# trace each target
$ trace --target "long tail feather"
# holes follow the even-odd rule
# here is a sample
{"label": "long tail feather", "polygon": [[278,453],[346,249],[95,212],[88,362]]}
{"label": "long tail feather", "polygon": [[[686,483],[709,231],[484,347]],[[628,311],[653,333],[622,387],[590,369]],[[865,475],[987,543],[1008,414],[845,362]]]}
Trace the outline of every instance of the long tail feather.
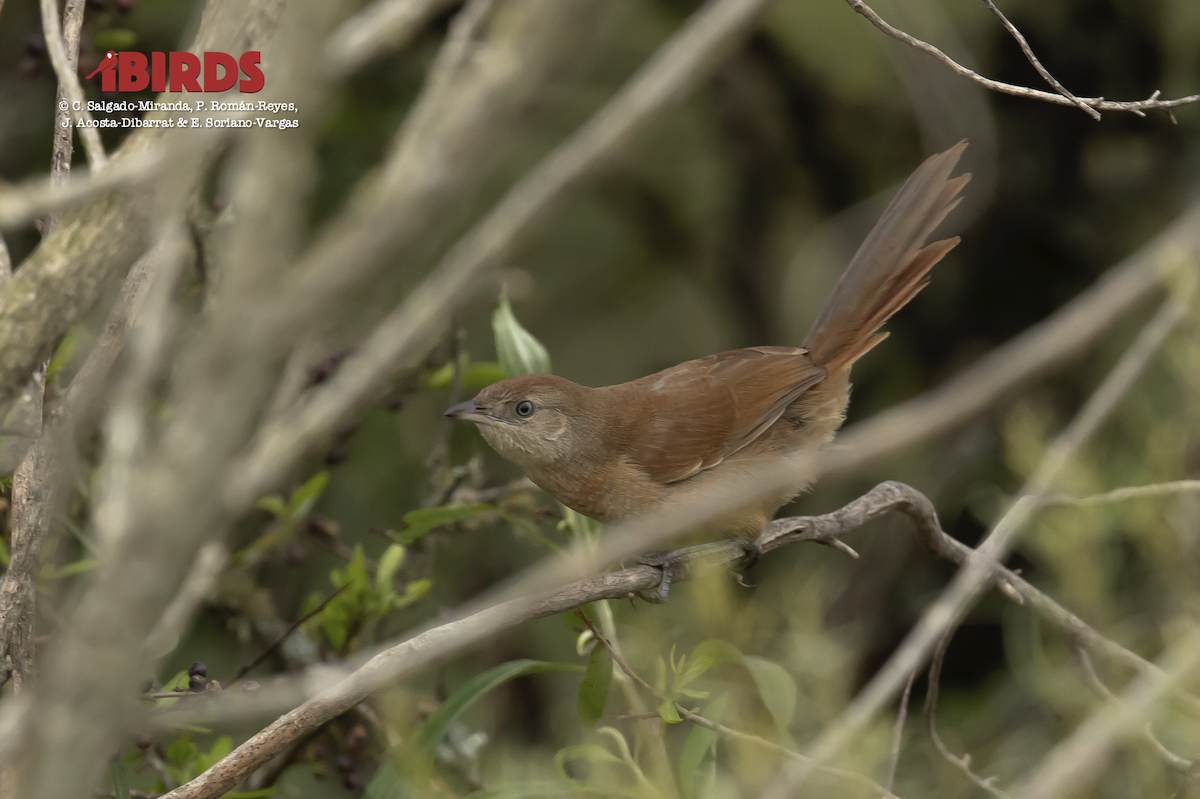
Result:
{"label": "long tail feather", "polygon": [[810,329],[803,343],[814,362],[831,370],[846,368],[886,337],[879,329],[893,315],[908,303],[927,283],[928,271],[959,242],[957,237],[922,246],[927,238],[961,199],[958,195],[971,176],[966,174],[953,178],[949,177],[968,143],[963,141],[947,151],[929,158],[914,172],[897,193],[850,263],[820,315]]}

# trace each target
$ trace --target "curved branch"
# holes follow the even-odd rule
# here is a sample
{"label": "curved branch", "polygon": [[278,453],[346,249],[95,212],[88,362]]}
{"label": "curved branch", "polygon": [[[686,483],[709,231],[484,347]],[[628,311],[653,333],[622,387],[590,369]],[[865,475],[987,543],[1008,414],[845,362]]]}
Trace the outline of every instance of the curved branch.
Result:
{"label": "curved branch", "polygon": [[852,9],[870,21],[872,25],[892,38],[926,53],[941,61],[956,73],[988,89],[1002,93],[1062,105],[1076,106],[1080,104],[1097,111],[1122,111],[1145,117],[1146,110],[1168,110],[1200,101],[1200,94],[1168,100],[1158,100],[1160,92],[1155,91],[1151,97],[1141,101],[1109,101],[1102,98],[1082,98],[1037,90],[1005,83],[988,78],[960,64],[936,47],[890,25],[873,9],[862,0],[845,0]]}
{"label": "curved branch", "polygon": [[[584,579],[553,593],[508,601],[456,620],[427,629],[383,651],[331,687],[277,719],[203,774],[167,795],[171,799],[209,799],[220,795],[298,738],[343,713],[376,691],[431,663],[523,622],[556,614],[598,600],[623,598],[658,587],[662,576],[659,568],[641,565]],[[878,517],[893,511],[908,516],[920,541],[929,551],[960,565],[975,551],[947,535],[941,528],[931,501],[920,492],[905,484],[889,480],[835,512],[818,516],[779,519],[767,526],[758,540],[758,549],[766,554],[787,544],[810,541],[827,545]],[[1159,668],[1104,636],[1011,571],[995,565],[990,582],[1015,601],[1024,603],[1076,640],[1152,676],[1160,673]],[[735,540],[684,548],[669,554],[676,582],[713,569],[727,569],[747,557],[745,545]],[[213,699],[200,715],[190,710],[171,710],[157,720],[170,724],[220,717],[229,704],[244,701],[235,693]],[[1187,696],[1187,700],[1200,710],[1200,700]]]}

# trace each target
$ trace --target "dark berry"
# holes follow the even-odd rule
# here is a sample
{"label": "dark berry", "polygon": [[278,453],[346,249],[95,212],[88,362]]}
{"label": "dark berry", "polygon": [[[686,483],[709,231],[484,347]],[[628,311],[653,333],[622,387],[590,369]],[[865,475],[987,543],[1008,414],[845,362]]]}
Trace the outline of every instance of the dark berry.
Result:
{"label": "dark berry", "polygon": [[196,661],[189,667],[188,672],[189,678],[198,675],[202,677],[207,677],[207,668],[205,663],[200,661]]}
{"label": "dark berry", "polygon": [[338,756],[335,760],[335,767],[339,773],[346,774],[350,773],[353,769],[354,765],[352,759],[348,756],[343,754]]}
{"label": "dark berry", "polygon": [[203,692],[206,688],[207,681],[203,675],[199,674],[190,675],[188,686],[192,692]]}

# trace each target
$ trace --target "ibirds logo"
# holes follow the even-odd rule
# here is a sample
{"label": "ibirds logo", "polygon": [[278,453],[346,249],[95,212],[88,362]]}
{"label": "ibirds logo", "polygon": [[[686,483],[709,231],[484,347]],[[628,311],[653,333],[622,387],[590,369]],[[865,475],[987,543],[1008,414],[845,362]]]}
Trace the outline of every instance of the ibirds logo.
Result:
{"label": "ibirds logo", "polygon": [[223,52],[203,52],[203,58],[189,52],[151,52],[148,59],[146,54],[134,51],[108,51],[101,63],[86,79],[101,73],[101,90],[105,92],[136,92],[149,88],[154,92],[222,92],[233,88],[236,83],[241,93],[257,93],[265,85],[265,77],[259,66],[262,54],[258,51],[246,51],[238,58]]}

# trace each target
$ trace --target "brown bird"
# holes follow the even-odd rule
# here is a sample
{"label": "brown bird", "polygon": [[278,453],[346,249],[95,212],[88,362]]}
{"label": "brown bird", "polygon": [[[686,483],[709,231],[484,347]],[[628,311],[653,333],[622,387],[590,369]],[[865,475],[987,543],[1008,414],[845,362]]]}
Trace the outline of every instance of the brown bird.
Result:
{"label": "brown bird", "polygon": [[[764,456],[787,451],[820,449],[830,442],[843,421],[849,397],[851,365],[887,336],[879,328],[926,286],[929,269],[960,241],[955,237],[923,246],[926,239],[961,199],[957,196],[971,175],[949,178],[966,145],[965,141],[925,161],[903,185],[857,252],[800,347],[765,346],[721,352],[619,385],[590,388],[556,376],[530,375],[501,381],[482,390],[474,399],[449,408],[444,414],[475,423],[487,442],[502,456],[523,468],[532,481],[572,509],[605,523],[618,522],[693,490],[704,490]],[[732,512],[703,532],[731,534],[751,542],[777,510],[808,486],[801,484]]]}

